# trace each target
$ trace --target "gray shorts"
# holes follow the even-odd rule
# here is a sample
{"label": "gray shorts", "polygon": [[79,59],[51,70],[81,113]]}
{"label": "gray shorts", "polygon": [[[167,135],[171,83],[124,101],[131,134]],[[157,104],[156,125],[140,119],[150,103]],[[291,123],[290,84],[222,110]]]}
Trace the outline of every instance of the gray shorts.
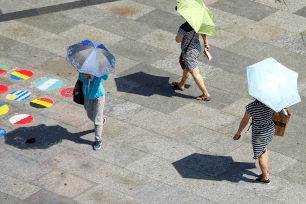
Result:
{"label": "gray shorts", "polygon": [[89,119],[93,121],[95,125],[103,125],[103,113],[105,101],[105,94],[100,97],[95,99],[88,99],[88,96],[84,96],[84,107],[87,112]]}
{"label": "gray shorts", "polygon": [[197,63],[197,59],[200,55],[199,51],[195,49],[191,49],[193,50],[188,51],[185,56],[184,59],[185,65],[187,69],[189,72],[193,72],[194,68],[196,68],[198,66]]}

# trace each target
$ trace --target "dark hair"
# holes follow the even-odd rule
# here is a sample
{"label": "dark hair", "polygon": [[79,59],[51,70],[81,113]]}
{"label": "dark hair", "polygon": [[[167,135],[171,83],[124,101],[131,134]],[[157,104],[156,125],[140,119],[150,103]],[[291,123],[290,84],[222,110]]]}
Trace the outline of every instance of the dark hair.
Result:
{"label": "dark hair", "polygon": [[177,5],[175,8],[176,12],[177,10]]}

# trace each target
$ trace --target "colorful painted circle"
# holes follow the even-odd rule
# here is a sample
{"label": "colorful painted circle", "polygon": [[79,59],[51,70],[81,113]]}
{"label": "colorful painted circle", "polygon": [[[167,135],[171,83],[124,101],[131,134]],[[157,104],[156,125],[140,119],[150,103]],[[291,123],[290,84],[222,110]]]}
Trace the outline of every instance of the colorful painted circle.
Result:
{"label": "colorful painted circle", "polygon": [[8,71],[8,66],[0,64],[0,74],[2,74]]}
{"label": "colorful painted circle", "polygon": [[10,100],[21,101],[26,99],[30,97],[31,96],[31,92],[23,90],[17,90],[19,91],[15,91],[9,94],[8,94],[6,98]]}
{"label": "colorful painted circle", "polygon": [[4,129],[0,128],[0,138],[4,136],[5,136],[6,132]]}
{"label": "colorful painted circle", "polygon": [[72,88],[67,88],[61,91],[60,94],[64,97],[73,97],[73,95],[74,87],[70,87]]}
{"label": "colorful painted circle", "polygon": [[5,114],[9,111],[9,107],[5,104],[0,104],[0,115],[4,115]]}
{"label": "colorful painted circle", "polygon": [[26,114],[18,114],[20,115],[16,115],[10,118],[10,122],[15,125],[23,125],[31,123],[33,120],[33,116]]}
{"label": "colorful painted circle", "polygon": [[41,80],[34,85],[35,88],[36,86],[36,88],[41,90],[48,91],[56,89],[62,86],[63,83],[60,80],[51,78],[47,78],[42,80]]}
{"label": "colorful painted circle", "polygon": [[11,73],[11,79],[16,80],[25,80],[31,78],[33,76],[33,72],[32,72],[28,70],[17,70],[19,71],[15,71]]}
{"label": "colorful painted circle", "polygon": [[8,87],[5,85],[1,85],[0,83],[0,94],[2,94],[8,91]]}
{"label": "colorful painted circle", "polygon": [[54,102],[52,102],[54,101],[48,98],[37,98],[39,99],[35,99],[32,101],[30,103],[31,106],[37,108],[48,108],[52,106]]}

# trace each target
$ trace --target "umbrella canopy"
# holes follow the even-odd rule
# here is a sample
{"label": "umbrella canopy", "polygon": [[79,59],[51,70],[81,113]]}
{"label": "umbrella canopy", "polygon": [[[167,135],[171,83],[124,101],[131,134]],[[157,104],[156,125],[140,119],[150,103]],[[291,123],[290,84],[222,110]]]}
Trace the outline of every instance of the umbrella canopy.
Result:
{"label": "umbrella canopy", "polygon": [[282,65],[273,58],[271,57],[267,59],[246,68],[248,81],[248,86],[249,94],[269,107],[275,111],[280,112],[284,108],[291,106],[302,101],[298,92],[297,85],[298,73],[291,70]]}
{"label": "umbrella canopy", "polygon": [[109,73],[115,72],[115,65],[116,59],[106,48],[103,44],[92,42],[88,40],[85,40],[68,47],[67,55],[66,60],[70,62],[77,70],[79,72],[88,74],[99,77]]}
{"label": "umbrella canopy", "polygon": [[212,12],[205,6],[202,0],[179,0],[178,4],[177,5],[177,10],[185,19],[196,32],[196,33],[207,34],[212,36],[215,37],[215,26],[213,22],[213,18],[214,16]]}

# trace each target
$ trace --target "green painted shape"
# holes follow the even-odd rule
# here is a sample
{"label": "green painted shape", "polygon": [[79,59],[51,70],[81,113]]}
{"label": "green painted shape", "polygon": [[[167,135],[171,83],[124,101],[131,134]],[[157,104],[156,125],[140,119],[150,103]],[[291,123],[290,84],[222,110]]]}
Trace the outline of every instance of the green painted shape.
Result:
{"label": "green painted shape", "polygon": [[8,71],[8,66],[0,64],[0,69],[7,71]]}
{"label": "green painted shape", "polygon": [[197,33],[203,34],[207,34],[212,36],[215,37],[215,26],[213,22],[214,15],[205,5],[202,0],[179,0],[177,6],[177,10]]}

